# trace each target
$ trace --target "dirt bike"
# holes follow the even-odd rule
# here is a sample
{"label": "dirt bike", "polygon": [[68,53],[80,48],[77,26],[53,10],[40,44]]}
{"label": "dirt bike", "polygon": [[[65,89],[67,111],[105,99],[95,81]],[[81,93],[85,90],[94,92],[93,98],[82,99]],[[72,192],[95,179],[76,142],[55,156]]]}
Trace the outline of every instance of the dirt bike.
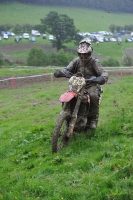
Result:
{"label": "dirt bike", "polygon": [[68,91],[67,91],[60,96],[60,100],[62,103],[62,110],[60,113],[55,126],[54,129],[52,137],[52,153],[54,153],[58,152],[66,146],[67,146],[70,138],[73,132],[74,131],[79,132],[84,131],[87,124],[87,117],[89,113],[90,102],[90,98],[88,93],[86,89],[85,90],[86,81],[92,80],[91,79],[86,79],[81,75],[83,74],[78,74],[70,77],[69,82],[69,87]]}

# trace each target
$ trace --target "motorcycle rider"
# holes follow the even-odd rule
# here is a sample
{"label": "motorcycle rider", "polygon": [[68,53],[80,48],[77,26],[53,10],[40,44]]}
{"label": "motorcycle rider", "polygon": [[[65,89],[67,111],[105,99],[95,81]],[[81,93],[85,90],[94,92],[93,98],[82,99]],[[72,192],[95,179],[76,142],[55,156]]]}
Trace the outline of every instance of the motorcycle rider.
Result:
{"label": "motorcycle rider", "polygon": [[[83,39],[79,44],[78,48],[77,49],[78,57],[74,59],[70,62],[68,66],[63,69],[63,73],[69,78],[71,73],[74,74],[79,73],[79,72],[83,74],[83,77],[86,79],[90,79],[91,77],[91,81],[88,81],[86,85],[86,88],[89,94],[90,98],[90,107],[87,125],[85,129],[86,131],[91,129],[95,129],[97,127],[99,114],[99,101],[101,94],[102,91],[100,85],[102,85],[106,83],[108,79],[108,75],[107,71],[104,70],[98,59],[92,56],[93,48],[91,44],[87,39]],[[59,71],[57,69],[54,74],[55,76],[56,77],[60,77]]]}

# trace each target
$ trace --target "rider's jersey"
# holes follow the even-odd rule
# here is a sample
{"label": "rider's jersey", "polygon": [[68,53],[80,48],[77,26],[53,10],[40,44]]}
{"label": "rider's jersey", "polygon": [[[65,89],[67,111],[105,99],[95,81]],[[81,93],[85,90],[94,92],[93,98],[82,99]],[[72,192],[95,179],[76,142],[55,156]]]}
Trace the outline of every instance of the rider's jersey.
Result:
{"label": "rider's jersey", "polygon": [[85,79],[89,79],[90,77],[95,76],[97,77],[102,76],[105,80],[106,83],[108,79],[108,75],[107,71],[104,70],[98,59],[91,56],[87,61],[86,63],[82,62],[79,57],[76,58],[72,60],[66,68],[63,69],[66,70],[74,74],[79,73],[77,72],[81,72],[83,75]]}

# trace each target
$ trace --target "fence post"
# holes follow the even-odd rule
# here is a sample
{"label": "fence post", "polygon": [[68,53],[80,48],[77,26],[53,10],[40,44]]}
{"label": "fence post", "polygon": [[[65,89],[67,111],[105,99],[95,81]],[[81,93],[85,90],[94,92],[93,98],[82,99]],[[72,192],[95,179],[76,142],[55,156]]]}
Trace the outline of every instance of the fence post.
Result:
{"label": "fence post", "polygon": [[14,77],[12,77],[12,90],[14,87]]}
{"label": "fence post", "polygon": [[122,71],[122,67],[120,71],[120,76],[124,75],[123,74]]}
{"label": "fence post", "polygon": [[53,74],[51,72],[51,82],[53,82]]}

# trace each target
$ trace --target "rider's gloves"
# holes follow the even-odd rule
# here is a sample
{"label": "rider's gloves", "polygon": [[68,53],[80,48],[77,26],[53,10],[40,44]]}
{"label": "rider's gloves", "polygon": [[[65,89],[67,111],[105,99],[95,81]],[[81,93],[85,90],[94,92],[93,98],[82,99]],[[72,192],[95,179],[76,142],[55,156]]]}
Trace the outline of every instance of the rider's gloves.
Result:
{"label": "rider's gloves", "polygon": [[56,78],[63,77],[70,78],[71,76],[68,71],[64,70],[66,71],[63,71],[63,72],[57,69],[54,73],[54,75]]}
{"label": "rider's gloves", "polygon": [[96,83],[101,85],[105,83],[105,79],[101,76],[97,77],[93,76],[88,80],[92,83]]}
{"label": "rider's gloves", "polygon": [[54,75],[56,78],[61,77],[61,75],[60,70],[57,69],[54,73]]}
{"label": "rider's gloves", "polygon": [[62,72],[64,73],[66,78],[70,78],[71,76],[69,72],[65,70],[65,71]]}

